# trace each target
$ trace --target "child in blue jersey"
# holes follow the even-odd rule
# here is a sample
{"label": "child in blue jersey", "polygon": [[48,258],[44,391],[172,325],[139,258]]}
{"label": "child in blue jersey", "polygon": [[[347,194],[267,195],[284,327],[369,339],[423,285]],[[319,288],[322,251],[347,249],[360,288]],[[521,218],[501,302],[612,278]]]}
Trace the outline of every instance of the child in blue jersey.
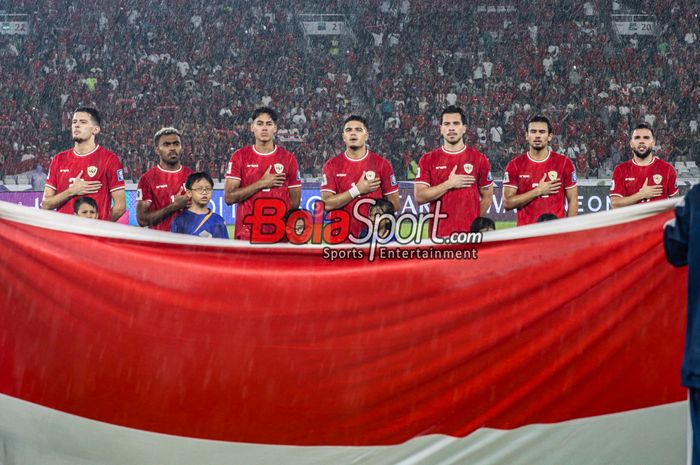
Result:
{"label": "child in blue jersey", "polygon": [[210,175],[204,172],[198,172],[190,175],[187,179],[185,185],[187,195],[191,200],[191,206],[180,214],[173,222],[171,226],[171,231],[174,232],[206,237],[229,238],[227,229],[223,218],[219,215],[211,211],[208,207],[212,195],[214,183]]}

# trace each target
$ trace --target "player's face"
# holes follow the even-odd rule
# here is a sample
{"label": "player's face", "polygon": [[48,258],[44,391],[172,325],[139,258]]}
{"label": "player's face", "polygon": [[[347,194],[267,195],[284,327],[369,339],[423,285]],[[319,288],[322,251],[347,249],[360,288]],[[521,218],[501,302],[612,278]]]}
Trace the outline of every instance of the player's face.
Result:
{"label": "player's face", "polygon": [[450,113],[443,115],[440,130],[441,134],[447,143],[451,144],[455,144],[462,140],[466,130],[466,125],[463,124],[459,113]]}
{"label": "player's face", "polygon": [[365,146],[368,139],[368,132],[364,125],[358,121],[350,121],[345,124],[343,131],[343,139],[348,149],[357,150]]}
{"label": "player's face", "polygon": [[75,214],[78,216],[86,218],[97,219],[98,217],[96,208],[86,203],[82,203]]}
{"label": "player's face", "polygon": [[71,127],[71,134],[74,142],[81,143],[89,140],[97,134],[99,133],[100,129],[93,120],[89,113],[83,112],[76,112],[73,116]]}
{"label": "player's face", "polygon": [[630,145],[636,156],[643,159],[649,156],[655,144],[655,140],[650,130],[645,128],[641,129],[637,129],[633,131]]}
{"label": "player's face", "polygon": [[202,208],[206,207],[211,199],[213,190],[213,186],[205,179],[201,179],[193,183],[191,187],[187,192],[191,199],[194,204]]}
{"label": "player's face", "polygon": [[551,141],[552,135],[549,131],[546,123],[542,122],[531,122],[528,126],[526,137],[528,143],[531,148],[537,150],[541,150],[547,147]]}
{"label": "player's face", "polygon": [[271,141],[277,131],[277,127],[275,123],[269,115],[265,113],[261,113],[251,124],[251,130],[255,136],[256,142],[266,143]]}
{"label": "player's face", "polygon": [[176,134],[172,134],[168,135],[164,135],[160,137],[156,151],[159,156],[161,161],[169,165],[177,165],[180,161],[182,150],[180,137]]}

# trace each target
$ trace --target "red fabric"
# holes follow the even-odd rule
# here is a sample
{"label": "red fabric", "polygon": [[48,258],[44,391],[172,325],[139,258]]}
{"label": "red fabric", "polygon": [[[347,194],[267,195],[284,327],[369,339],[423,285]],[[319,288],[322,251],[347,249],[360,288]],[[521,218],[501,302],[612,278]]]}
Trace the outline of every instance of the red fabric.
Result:
{"label": "red fabric", "polygon": [[133,242],[56,232],[0,219],[0,393],[89,418],[140,429],[194,437],[258,443],[312,445],[375,445],[400,443],[417,436],[438,433],[464,437],[479,427],[510,428],[610,413],[684,400],[687,395],[678,382],[683,340],[686,273],[665,264],[661,226],[671,212],[643,220],[595,230],[479,245],[479,260],[324,261],[320,249],[219,248]]}

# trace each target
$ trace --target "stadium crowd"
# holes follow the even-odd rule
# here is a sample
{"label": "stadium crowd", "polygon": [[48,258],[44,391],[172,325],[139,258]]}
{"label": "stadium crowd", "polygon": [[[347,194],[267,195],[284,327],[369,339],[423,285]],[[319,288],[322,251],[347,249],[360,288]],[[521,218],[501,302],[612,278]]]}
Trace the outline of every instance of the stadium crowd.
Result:
{"label": "stadium crowd", "polygon": [[[246,122],[253,107],[267,104],[281,111],[280,143],[296,154],[303,174],[317,177],[326,160],[342,149],[339,130],[343,117],[352,111],[362,113],[371,120],[371,147],[389,159],[400,178],[404,178],[409,160],[438,145],[438,117],[443,107],[456,102],[468,110],[469,142],[488,156],[496,173],[500,173],[510,159],[525,149],[523,123],[535,110],[550,115],[555,123],[554,147],[574,159],[580,176],[607,177],[612,166],[627,157],[629,129],[638,121],[647,121],[655,127],[661,157],[674,161],[700,157],[697,129],[700,87],[695,69],[698,60],[698,18],[690,0],[635,3],[634,11],[657,15],[657,35],[622,36],[613,31],[609,1],[565,2],[555,10],[487,0],[468,9],[449,1],[371,0],[358,4],[342,0],[320,1],[292,0],[270,3],[182,1],[147,6],[133,0],[103,4],[98,9],[83,9],[77,4],[51,0],[14,2],[11,13],[29,13],[32,32],[27,36],[0,35],[0,100],[0,175],[29,171],[39,164],[47,168],[50,156],[71,145],[67,131],[73,108],[85,103],[99,107],[106,121],[99,142],[121,156],[127,177],[135,180],[156,162],[150,137],[160,126],[178,126],[185,135],[184,164],[222,179],[231,151],[253,141]],[[355,40],[305,37],[298,13],[349,13],[347,18]]]}

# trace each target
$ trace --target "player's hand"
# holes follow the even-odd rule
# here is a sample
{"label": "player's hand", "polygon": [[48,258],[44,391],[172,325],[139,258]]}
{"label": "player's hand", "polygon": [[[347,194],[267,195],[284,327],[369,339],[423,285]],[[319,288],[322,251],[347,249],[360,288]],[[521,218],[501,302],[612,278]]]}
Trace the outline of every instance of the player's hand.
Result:
{"label": "player's hand", "polygon": [[71,195],[76,196],[80,196],[88,194],[92,194],[97,193],[101,188],[103,184],[99,181],[86,181],[82,179],[83,170],[74,178],[72,184],[69,186],[68,191]]}
{"label": "player's hand", "polygon": [[280,187],[284,184],[286,177],[284,173],[277,174],[273,172],[273,166],[270,166],[270,168],[258,181],[259,185],[262,189],[266,189]]}
{"label": "player's hand", "polygon": [[558,179],[554,180],[546,181],[547,175],[548,174],[544,173],[536,188],[539,196],[545,196],[552,195],[557,193],[561,187],[561,181]]}
{"label": "player's hand", "polygon": [[183,186],[181,186],[177,194],[173,196],[173,205],[179,210],[183,209],[187,207],[190,199],[187,194]]}
{"label": "player's hand", "polygon": [[460,175],[456,174],[457,166],[455,165],[449,175],[447,182],[450,189],[454,189],[465,188],[470,186],[476,182],[475,177],[470,175]]}
{"label": "player's hand", "polygon": [[361,176],[356,183],[356,187],[357,187],[361,194],[365,194],[376,191],[380,188],[381,184],[381,180],[376,177],[370,181],[366,177],[366,173],[364,170]]}
{"label": "player's hand", "polygon": [[648,179],[645,179],[644,183],[642,187],[639,191],[639,195],[640,194],[644,200],[661,196],[663,192],[663,188],[661,185],[657,185],[649,186],[648,183]]}

